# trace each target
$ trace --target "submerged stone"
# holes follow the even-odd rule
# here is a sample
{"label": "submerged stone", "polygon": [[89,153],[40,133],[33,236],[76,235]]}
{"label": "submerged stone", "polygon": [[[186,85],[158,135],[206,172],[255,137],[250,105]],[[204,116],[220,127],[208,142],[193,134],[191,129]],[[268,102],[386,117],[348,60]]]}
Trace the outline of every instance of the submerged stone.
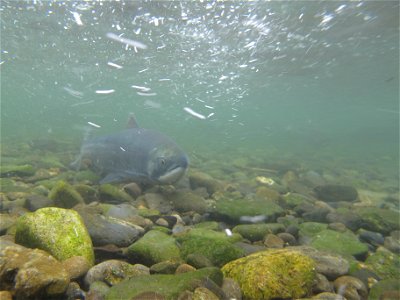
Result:
{"label": "submerged stone", "polygon": [[48,196],[49,199],[53,200],[56,206],[63,208],[71,208],[76,205],[84,202],[83,198],[81,196],[71,185],[64,181],[58,181],[54,187],[53,187]]}
{"label": "submerged stone", "polygon": [[297,251],[285,249],[269,250],[255,253],[245,257],[230,262],[222,267],[222,271],[225,277],[232,278],[238,282],[245,298],[248,299],[289,299],[300,298],[310,294],[315,276],[315,264],[313,260]]}
{"label": "submerged stone", "polygon": [[99,188],[99,196],[102,201],[110,203],[117,203],[130,202],[135,200],[129,195],[129,194],[115,186],[111,184],[101,184]]}
{"label": "submerged stone", "polygon": [[244,255],[244,251],[232,243],[241,240],[241,236],[236,235],[228,237],[225,233],[204,229],[193,229],[188,232],[178,237],[177,240],[181,245],[181,250],[182,256],[186,259],[191,254],[199,254],[205,257],[216,266],[221,266],[230,261],[238,258]]}
{"label": "submerged stone", "polygon": [[20,244],[32,248],[38,248],[48,252],[58,259],[62,261],[74,256],[81,256],[85,257],[91,266],[94,262],[94,254],[91,240],[86,228],[80,216],[76,211],[66,209],[51,207],[40,209],[32,213],[28,213],[22,216],[17,220],[16,227],[15,241]]}
{"label": "submerged stone", "polygon": [[32,165],[28,164],[23,164],[25,165],[2,165],[1,168],[0,173],[2,177],[15,176],[31,176],[35,173],[35,169]]}
{"label": "submerged stone", "polygon": [[[181,294],[185,291],[193,291],[198,287],[210,285],[211,281],[219,286],[222,284],[222,274],[220,270],[216,268],[204,268],[191,272],[181,273],[173,275],[161,274],[152,275],[136,276],[128,280],[126,280],[112,287],[109,291],[106,297],[106,300],[124,299],[164,299],[173,300],[178,299]],[[140,294],[143,297],[139,297]],[[158,298],[155,297],[156,294]]]}
{"label": "submerged stone", "polygon": [[180,252],[177,246],[174,238],[167,234],[157,230],[151,230],[145,234],[142,238],[128,247],[127,254],[130,259],[135,262],[150,266],[157,263],[168,260],[173,261],[181,261]]}
{"label": "submerged stone", "polygon": [[248,198],[232,199],[223,198],[216,201],[215,207],[213,213],[217,217],[225,220],[231,222],[239,222],[241,221],[245,222],[247,221],[252,222],[254,216],[261,221],[274,222],[278,216],[283,215],[284,211],[281,207],[272,201],[267,201],[265,200]]}
{"label": "submerged stone", "polygon": [[19,300],[26,299],[43,299],[58,296],[65,292],[69,283],[69,279],[68,274],[61,263],[44,251],[37,249],[29,249],[17,245],[5,247],[0,253],[0,289],[11,291],[15,299]]}

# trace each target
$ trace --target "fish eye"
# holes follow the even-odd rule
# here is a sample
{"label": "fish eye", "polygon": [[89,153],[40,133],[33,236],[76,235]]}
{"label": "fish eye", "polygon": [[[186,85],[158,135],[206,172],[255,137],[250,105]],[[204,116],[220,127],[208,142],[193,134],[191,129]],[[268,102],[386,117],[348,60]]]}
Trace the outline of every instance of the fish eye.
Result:
{"label": "fish eye", "polygon": [[161,158],[160,161],[161,165],[165,165],[166,162],[164,158]]}

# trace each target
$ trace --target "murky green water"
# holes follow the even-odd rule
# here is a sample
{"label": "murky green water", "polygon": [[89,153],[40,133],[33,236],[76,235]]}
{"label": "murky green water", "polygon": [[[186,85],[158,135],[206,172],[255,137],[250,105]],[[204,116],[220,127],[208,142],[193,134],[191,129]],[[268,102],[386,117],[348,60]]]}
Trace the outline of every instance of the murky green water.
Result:
{"label": "murky green water", "polygon": [[[399,31],[399,9],[397,1],[367,1],[363,2],[331,1],[266,2],[164,1],[1,1],[1,134],[3,145],[12,140],[28,141],[39,138],[74,141],[78,147],[89,122],[99,125],[98,133],[111,132],[124,127],[129,112],[135,112],[141,126],[157,129],[173,137],[192,157],[200,154],[223,160],[244,156],[248,157],[263,156],[271,160],[288,157],[320,170],[333,166],[339,169],[374,170],[395,188],[398,184],[399,150]],[[184,109],[189,108],[199,116]]]}

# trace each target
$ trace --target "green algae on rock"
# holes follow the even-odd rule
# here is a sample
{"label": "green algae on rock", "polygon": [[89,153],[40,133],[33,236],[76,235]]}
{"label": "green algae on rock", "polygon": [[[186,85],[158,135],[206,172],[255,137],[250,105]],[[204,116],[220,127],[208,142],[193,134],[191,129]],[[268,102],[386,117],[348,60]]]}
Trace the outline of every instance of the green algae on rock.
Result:
{"label": "green algae on rock", "polygon": [[284,213],[283,209],[273,201],[268,201],[259,199],[247,198],[231,199],[223,198],[216,201],[215,207],[213,213],[218,217],[226,220],[232,222],[238,222],[244,217],[262,216],[266,220],[273,222],[276,218]]}
{"label": "green algae on rock", "polygon": [[[193,291],[198,287],[207,284],[207,281],[211,280],[219,286],[222,284],[223,275],[218,268],[210,267],[212,268],[205,268],[191,272],[189,272],[172,275],[161,274],[136,276],[128,280],[126,280],[110,288],[109,292],[106,296],[106,300],[125,299],[135,299],[136,296],[151,292],[164,297],[163,299],[173,300],[178,299],[180,294],[187,290]],[[136,299],[150,299],[148,298],[138,298]],[[153,300],[157,298],[149,298]]]}
{"label": "green algae on rock", "polygon": [[134,200],[129,194],[115,186],[110,184],[101,184],[99,188],[99,196],[101,200],[110,203],[116,203],[129,202],[134,201]]}
{"label": "green algae on rock", "polygon": [[17,221],[15,239],[17,243],[32,248],[38,248],[47,251],[57,259],[62,261],[74,256],[81,256],[85,257],[91,266],[94,262],[94,253],[91,239],[85,226],[81,218],[77,212],[72,210],[52,207],[40,209],[32,213],[28,213],[20,217]]}
{"label": "green algae on rock", "polygon": [[285,229],[284,225],[277,223],[270,223],[268,224],[243,224],[235,226],[232,230],[234,233],[238,233],[245,238],[253,242],[255,241],[259,241],[263,240],[264,236],[269,233],[273,233],[274,234],[285,231]]}
{"label": "green algae on rock", "polygon": [[1,166],[1,168],[0,173],[2,177],[11,176],[30,176],[34,174],[35,173],[35,169],[32,165],[28,164],[24,164],[22,165],[7,165]]}
{"label": "green algae on rock", "polygon": [[359,241],[356,235],[349,231],[345,232],[339,232],[327,229],[319,232],[311,238],[310,246],[311,246],[319,250],[329,251],[340,254],[346,257],[351,256],[358,258],[365,258],[368,252],[368,246],[365,244]]}
{"label": "green algae on rock", "polygon": [[70,281],[67,272],[61,263],[44,251],[37,249],[27,249],[18,245],[5,247],[0,253],[0,289],[11,291],[16,299],[43,299],[58,296],[65,292]]}
{"label": "green algae on rock", "polygon": [[255,253],[245,257],[230,262],[222,267],[222,271],[225,277],[232,278],[238,282],[243,292],[244,299],[260,299],[291,298],[291,299],[303,297],[310,293],[315,276],[315,264],[313,260],[297,251],[285,249],[269,250]]}
{"label": "green algae on rock", "polygon": [[224,233],[206,229],[193,229],[188,232],[176,238],[181,245],[181,251],[182,255],[185,260],[189,254],[201,254],[212,262],[216,266],[221,266],[232,260],[236,259],[244,255],[243,250],[233,244],[233,243],[241,240],[242,238],[238,235],[228,236]]}
{"label": "green algae on rock", "polygon": [[397,254],[391,252],[383,247],[379,247],[377,251],[369,256],[365,261],[365,265],[383,279],[395,279],[400,280],[400,256]]}
{"label": "green algae on rock", "polygon": [[71,208],[76,205],[81,203],[85,203],[82,197],[71,185],[66,182],[61,180],[57,182],[55,186],[53,187],[48,196],[49,199],[53,200],[55,204],[57,207],[66,208]]}
{"label": "green algae on rock", "polygon": [[143,237],[128,247],[127,254],[130,259],[136,262],[150,266],[156,263],[169,260],[172,261],[181,261],[180,252],[177,246],[174,238],[163,232],[156,230],[152,230],[147,232]]}
{"label": "green algae on rock", "polygon": [[374,207],[357,207],[356,213],[361,219],[364,229],[372,231],[379,232],[385,235],[389,233],[394,230],[400,230],[400,213],[397,211],[386,209]]}

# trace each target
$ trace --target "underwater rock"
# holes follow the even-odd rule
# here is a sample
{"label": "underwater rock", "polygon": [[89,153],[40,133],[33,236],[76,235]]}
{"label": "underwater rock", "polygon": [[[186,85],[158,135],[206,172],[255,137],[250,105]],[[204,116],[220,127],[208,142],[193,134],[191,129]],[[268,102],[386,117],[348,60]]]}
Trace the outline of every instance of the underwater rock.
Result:
{"label": "underwater rock", "polygon": [[265,237],[263,242],[266,247],[269,248],[283,248],[284,246],[284,241],[280,238],[277,236],[273,234],[267,234]]}
{"label": "underwater rock", "polygon": [[359,216],[361,220],[362,226],[364,229],[372,231],[379,232],[384,235],[388,235],[392,231],[396,230],[400,230],[400,212],[388,209],[379,208],[373,207],[358,207],[355,212]]}
{"label": "underwater rock", "polygon": [[181,260],[179,248],[177,247],[175,239],[167,234],[156,230],[152,230],[147,232],[143,237],[128,247],[127,254],[130,260],[139,263],[149,266],[164,261],[175,261],[180,262]]}
{"label": "underwater rock", "polygon": [[170,214],[173,209],[173,208],[170,202],[166,199],[164,195],[156,193],[147,193],[144,195],[144,199],[146,203],[148,208],[151,210],[156,210],[160,212],[162,214]]}
{"label": "underwater rock", "polygon": [[79,193],[84,200],[85,203],[88,204],[92,202],[97,201],[99,200],[98,191],[94,188],[91,186],[83,184],[76,184],[78,185],[74,185],[75,190]]}
{"label": "underwater rock", "polygon": [[0,175],[2,177],[21,176],[30,176],[34,175],[35,171],[35,169],[32,165],[28,164],[23,164],[25,165],[3,165],[1,166]]}
{"label": "underwater rock", "polygon": [[333,202],[346,201],[351,202],[357,200],[358,195],[357,191],[354,187],[350,186],[342,185],[337,185],[330,184],[326,185],[321,185],[314,188],[314,191],[319,199],[328,202]]}
{"label": "underwater rock", "polygon": [[349,271],[349,262],[345,259],[339,255],[331,252],[323,251],[318,250],[312,247],[306,246],[296,246],[294,247],[288,247],[288,249],[292,249],[298,251],[314,260],[315,262],[315,267],[317,272],[326,276],[329,280],[333,280],[340,276],[347,274]]}
{"label": "underwater rock", "polygon": [[392,234],[397,231],[393,231],[390,236],[385,237],[384,242],[384,247],[394,253],[399,254],[400,254],[400,239],[397,237],[395,237],[399,234]]}
{"label": "underwater rock", "polygon": [[222,267],[222,271],[225,277],[232,278],[238,282],[243,293],[244,298],[251,299],[259,299],[292,298],[300,298],[310,293],[315,277],[315,272],[314,270],[315,264],[313,260],[297,251],[285,249],[277,249],[255,253],[250,255],[230,262]]}
{"label": "underwater rock", "polygon": [[379,247],[376,252],[371,254],[366,260],[365,263],[366,267],[371,270],[383,279],[400,279],[400,256],[397,254],[391,252],[383,247]]}
{"label": "underwater rock", "polygon": [[25,206],[24,207],[31,211],[35,211],[41,208],[47,207],[54,206],[54,202],[53,200],[48,198],[44,196],[33,194],[29,195],[26,198]]}
{"label": "underwater rock", "polygon": [[258,222],[274,222],[278,216],[284,215],[284,210],[278,205],[272,201],[268,201],[248,198],[232,199],[223,198],[216,201],[214,209],[212,213],[215,217],[221,219],[225,221],[238,223],[241,222],[257,223]]}
{"label": "underwater rock", "polygon": [[[189,272],[195,271],[196,269],[196,268],[189,264],[183,263],[181,264],[176,268],[175,273],[176,274],[184,273]],[[210,264],[209,267],[211,266]]]}
{"label": "underwater rock", "polygon": [[345,208],[341,208],[339,209],[338,209],[334,212],[328,213],[326,216],[326,221],[332,223],[342,223],[348,228],[353,231],[356,231],[362,227],[363,227],[363,222],[360,216],[358,216],[356,212],[350,210]]}
{"label": "underwater rock", "polygon": [[275,190],[271,188],[264,186],[260,186],[262,187],[258,187],[256,191],[256,196],[260,199],[262,199],[268,201],[272,201],[277,202],[280,198],[281,197],[279,193]]}
{"label": "underwater rock", "polygon": [[104,300],[106,296],[109,291],[110,287],[105,283],[101,281],[96,281],[91,284],[88,292],[86,295],[86,300]]}
{"label": "underwater rock", "polygon": [[[222,283],[223,276],[220,270],[216,268],[203,268],[203,269],[190,272],[171,275],[162,274],[138,276],[124,281],[112,287],[106,297],[106,300],[124,299],[166,299],[170,300],[177,299],[181,299],[179,296],[185,291],[193,291],[198,287],[204,287],[208,288],[212,284],[220,286]],[[157,297],[164,297],[162,298],[155,298],[154,293],[158,295]],[[147,298],[143,297],[143,295],[147,295]]]}
{"label": "underwater rock", "polygon": [[244,255],[244,251],[232,243],[236,242],[242,239],[237,235],[228,236],[224,233],[205,229],[193,229],[177,237],[177,241],[181,244],[181,250],[182,256],[185,260],[189,254],[200,254],[204,256],[215,266],[219,267],[230,261],[240,257]]}
{"label": "underwater rock", "polygon": [[177,269],[181,264],[180,262],[174,261],[162,261],[151,266],[150,269],[150,274],[174,274]]}
{"label": "underwater rock", "polygon": [[150,275],[148,268],[147,270],[139,265],[132,265],[126,262],[118,260],[107,260],[96,265],[91,268],[87,273],[84,278],[84,282],[86,287],[91,286],[94,282],[99,281],[103,282],[110,286],[117,284],[124,280],[135,276],[144,275]]}
{"label": "underwater rock", "polygon": [[4,235],[8,228],[9,228],[14,225],[18,217],[14,215],[4,214],[0,213],[0,235]]}
{"label": "underwater rock", "polygon": [[208,174],[197,171],[191,171],[189,175],[190,188],[194,190],[201,187],[205,187],[206,188],[209,195],[211,195],[218,191],[222,190],[224,188],[223,187],[222,183],[218,181]]}
{"label": "underwater rock", "polygon": [[339,254],[345,256],[353,256],[361,260],[365,259],[368,252],[368,246],[365,244],[359,241],[356,235],[349,231],[345,232],[339,232],[328,229],[325,229],[312,236],[307,236],[311,239],[307,244],[319,250],[331,251]]}
{"label": "underwater rock", "polygon": [[44,251],[37,249],[30,249],[19,246],[8,246],[0,252],[0,289],[10,291],[16,300],[35,299],[43,299],[58,296],[65,292],[69,283],[69,276],[61,263]]}
{"label": "underwater rock", "polygon": [[9,178],[1,178],[0,176],[0,182],[1,192],[5,193],[14,192],[26,192],[30,191],[31,187],[27,184],[23,182],[19,181]]}
{"label": "underwater rock", "polygon": [[134,197],[133,199],[129,194],[124,191],[119,189],[118,187],[111,184],[101,184],[99,188],[99,196],[101,200],[108,203],[112,203],[117,204],[125,202],[130,202],[134,201]]}
{"label": "underwater rock", "polygon": [[83,205],[79,205],[74,207],[74,208],[82,218],[92,240],[94,246],[101,246],[109,244],[113,244],[120,247],[125,247],[130,245],[140,237],[144,233],[144,229],[142,227],[127,221],[112,217],[113,216],[104,216],[104,205],[93,205],[87,206]]}
{"label": "underwater rock", "polygon": [[282,232],[286,231],[284,225],[277,223],[271,223],[267,224],[242,224],[235,226],[232,230],[232,232],[237,233],[238,233],[243,237],[248,240],[252,242],[258,241],[262,241],[266,234],[271,233],[276,233]]}
{"label": "underwater rock", "polygon": [[301,194],[295,193],[291,193],[291,192],[284,195],[282,195],[280,203],[281,206],[283,207],[292,209],[296,207],[305,203],[311,204],[311,206],[314,202],[312,199],[307,196]]}
{"label": "underwater rock", "polygon": [[316,294],[324,292],[333,292],[333,288],[332,285],[325,276],[319,273],[317,273],[316,276],[312,291],[313,291],[313,294]]}
{"label": "underwater rock", "polygon": [[48,196],[49,199],[53,200],[55,204],[57,207],[66,208],[71,208],[78,204],[84,203],[84,201],[80,194],[70,185],[67,182],[63,181],[58,181],[54,187],[51,190]]}
{"label": "underwater rock", "polygon": [[342,296],[341,295],[329,292],[322,292],[324,293],[320,293],[310,298],[311,299],[331,300],[348,300]]}
{"label": "underwater rock", "polygon": [[180,212],[185,212],[192,211],[196,212],[200,214],[204,214],[207,210],[207,206],[206,202],[204,198],[190,191],[182,191],[178,190],[168,195],[167,198],[172,204],[175,209]]}
{"label": "underwater rock", "polygon": [[88,262],[86,258],[82,256],[73,256],[63,261],[62,264],[64,267],[68,275],[71,280],[75,280],[81,277],[87,273],[91,266]]}
{"label": "underwater rock", "polygon": [[17,220],[16,227],[15,241],[20,244],[32,248],[38,248],[48,252],[58,259],[62,261],[74,256],[81,256],[85,257],[91,266],[94,262],[94,254],[91,240],[86,228],[80,216],[76,211],[52,207],[42,208],[32,213],[28,213],[22,216]]}
{"label": "underwater rock", "polygon": [[123,190],[127,193],[134,198],[136,198],[141,195],[142,191],[141,187],[137,183],[133,182],[131,183],[129,183],[123,186]]}
{"label": "underwater rock", "polygon": [[334,285],[336,292],[341,294],[342,295],[348,300],[355,300],[366,299],[368,294],[368,292],[367,288],[362,281],[357,278],[350,276],[341,276],[334,281]]}
{"label": "underwater rock", "polygon": [[382,234],[378,232],[368,231],[369,230],[360,229],[357,233],[361,242],[367,243],[375,248],[379,246],[384,244],[384,238]]}
{"label": "underwater rock", "polygon": [[234,280],[230,278],[224,278],[223,280],[222,289],[227,299],[232,299],[241,300],[242,298],[242,292],[238,283]]}
{"label": "underwater rock", "polygon": [[188,254],[186,257],[186,261],[189,265],[193,266],[198,269],[200,269],[206,267],[212,267],[213,265],[213,263],[205,256],[200,253],[191,253],[193,254]]}
{"label": "underwater rock", "polygon": [[384,279],[378,282],[371,287],[368,297],[369,300],[380,299],[385,300],[389,300],[400,299],[400,282],[397,277],[396,279]]}

